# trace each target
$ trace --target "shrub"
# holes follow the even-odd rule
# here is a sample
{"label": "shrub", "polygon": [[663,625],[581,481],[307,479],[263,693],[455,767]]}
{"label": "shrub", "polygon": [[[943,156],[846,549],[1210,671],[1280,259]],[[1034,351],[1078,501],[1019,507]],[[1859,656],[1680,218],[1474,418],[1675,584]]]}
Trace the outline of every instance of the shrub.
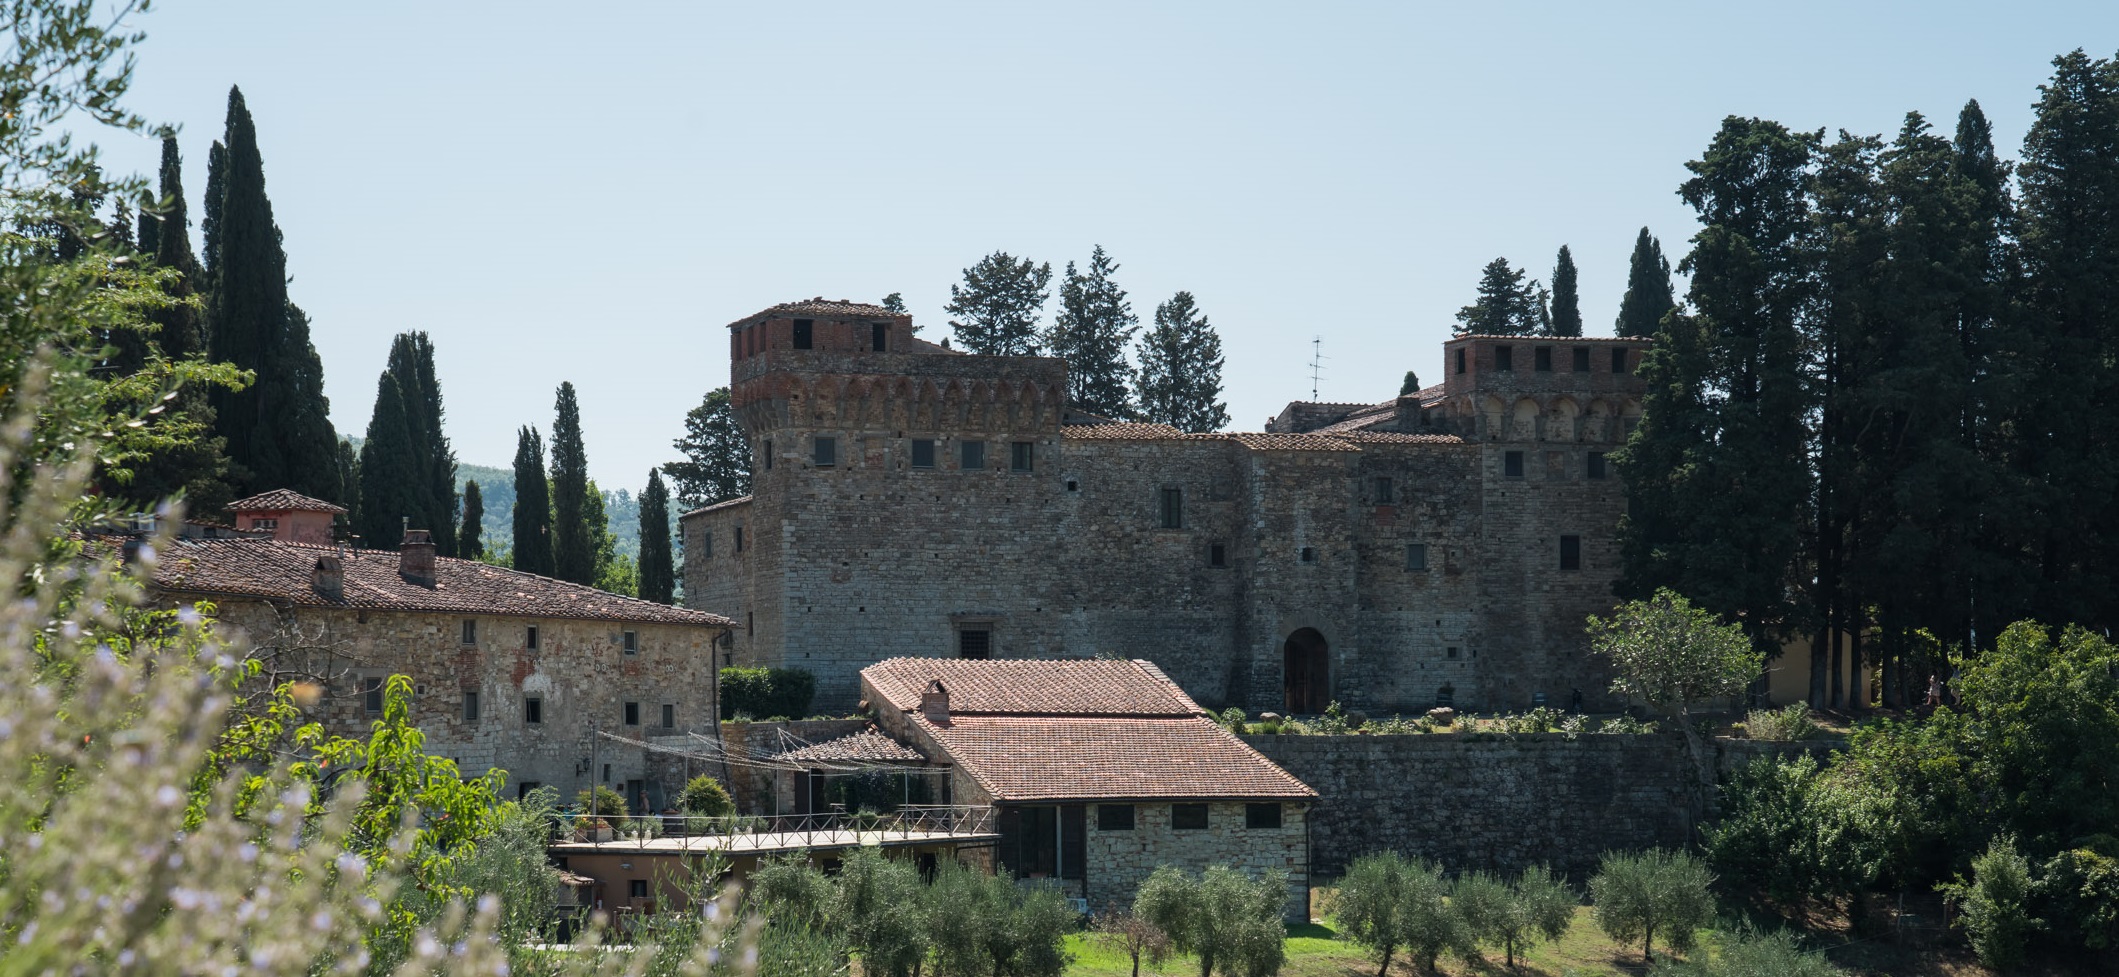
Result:
{"label": "shrub", "polygon": [[1540,706],[1522,714],[1508,714],[1498,717],[1497,722],[1500,732],[1515,734],[1547,733],[1559,731],[1568,717],[1560,710],[1547,706]]}
{"label": "shrub", "polygon": [[625,819],[628,815],[628,806],[623,796],[609,786],[599,785],[592,788],[586,788],[577,793],[574,804],[590,815],[610,820]]}
{"label": "shrub", "polygon": [[1229,707],[1221,712],[1218,717],[1219,721],[1233,732],[1241,734],[1246,731],[1247,714],[1245,710],[1239,707]]}
{"label": "shrub", "polygon": [[1574,894],[1543,865],[1526,868],[1516,879],[1507,880],[1481,872],[1466,873],[1452,887],[1452,905],[1463,918],[1471,937],[1483,946],[1503,948],[1508,968],[1515,968],[1515,951],[1560,938],[1570,926],[1577,900]]}
{"label": "shrub", "polygon": [[1822,728],[1810,717],[1808,703],[1797,702],[1777,710],[1751,710],[1741,725],[1749,738],[1774,742],[1791,742],[1811,738],[1822,732]]}
{"label": "shrub", "polygon": [[1628,716],[1619,716],[1606,721],[1596,732],[1600,734],[1627,735],[1647,734],[1656,732],[1660,726],[1653,720],[1644,721]]}
{"label": "shrub", "polygon": [[1793,935],[1786,931],[1761,934],[1746,931],[1734,934],[1723,940],[1717,951],[1708,958],[1678,963],[1668,961],[1658,962],[1651,972],[1652,977],[1841,977],[1845,972],[1830,963],[1821,952],[1804,950]]}
{"label": "shrub", "polygon": [[879,848],[862,846],[846,858],[838,878],[830,918],[834,929],[842,935],[847,949],[861,957],[862,972],[870,977],[906,977],[926,956],[926,938],[921,914],[910,910],[919,904],[921,884],[917,871],[906,861],[886,857]]}
{"label": "shrub", "polygon": [[688,815],[700,817],[723,818],[734,814],[734,804],[725,788],[714,778],[708,775],[699,775],[688,781],[679,796],[679,806]]}
{"label": "shrub", "polygon": [[2015,848],[2014,839],[2005,837],[1992,840],[1985,852],[1972,861],[1973,878],[1968,882],[1960,879],[1938,887],[1961,902],[1962,912],[1955,924],[1965,929],[1980,962],[1997,970],[2008,970],[2022,962],[2030,934],[2043,927],[2044,921],[2031,916],[2028,904],[2033,889],[2029,861]]}
{"label": "shrub", "polygon": [[2108,951],[2119,945],[2119,860],[2090,848],[2079,848],[2063,852],[2047,862],[2040,874],[2039,889],[2045,896],[2048,919],[2056,935],[2069,942],[2091,950]]}
{"label": "shrub", "polygon": [[803,669],[729,667],[719,672],[722,718],[798,717],[808,715],[815,688],[814,675]]}
{"label": "shrub", "polygon": [[1711,921],[1716,909],[1709,888],[1713,879],[1703,862],[1685,853],[1653,849],[1642,853],[1606,853],[1590,886],[1594,919],[1607,935],[1620,943],[1642,942],[1644,960],[1652,959],[1653,939],[1661,932],[1668,947],[1681,952],[1691,949],[1697,928]]}
{"label": "shrub", "polygon": [[833,899],[833,886],[831,880],[810,864],[805,856],[799,854],[767,859],[749,878],[747,891],[750,905],[773,924],[809,928],[821,928],[825,926]]}
{"label": "shrub", "polygon": [[1195,954],[1200,964],[1200,977],[1212,977],[1217,970],[1230,977],[1268,977],[1278,971],[1285,958],[1285,931],[1281,913],[1287,897],[1285,875],[1272,871],[1256,881],[1225,865],[1210,866],[1197,880],[1172,866],[1160,866],[1139,889],[1132,911],[1162,930],[1179,952]]}
{"label": "shrub", "polygon": [[1857,795],[1828,781],[1813,757],[1800,756],[1784,759],[1758,758],[1734,771],[1721,789],[1723,814],[1719,823],[1705,829],[1705,848],[1710,866],[1724,878],[1738,881],[1781,905],[1794,907],[1811,898],[1851,908],[1853,897],[1877,878],[1882,860],[1881,850],[1865,828]]}

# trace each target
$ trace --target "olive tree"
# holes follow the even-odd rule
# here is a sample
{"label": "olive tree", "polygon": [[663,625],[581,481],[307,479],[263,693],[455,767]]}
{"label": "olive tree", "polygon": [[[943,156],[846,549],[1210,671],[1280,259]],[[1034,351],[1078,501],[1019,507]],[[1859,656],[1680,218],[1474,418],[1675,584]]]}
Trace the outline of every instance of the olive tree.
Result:
{"label": "olive tree", "polygon": [[1594,920],[1609,937],[1622,943],[1642,942],[1644,963],[1651,959],[1655,935],[1663,933],[1667,947],[1683,953],[1692,947],[1696,929],[1713,921],[1716,906],[1709,888],[1713,879],[1703,861],[1683,852],[1653,849],[1636,853],[1605,853],[1590,884]]}
{"label": "olive tree", "polygon": [[1133,912],[1167,933],[1176,950],[1197,956],[1201,977],[1211,977],[1218,971],[1230,977],[1268,977],[1278,971],[1285,958],[1285,927],[1281,914],[1287,898],[1286,877],[1280,872],[1270,872],[1255,880],[1226,865],[1211,866],[1197,879],[1170,865],[1160,866],[1138,890]]}
{"label": "olive tree", "polygon": [[1476,947],[1459,908],[1448,899],[1449,887],[1438,866],[1423,860],[1409,860],[1395,852],[1387,851],[1356,858],[1340,881],[1332,915],[1347,939],[1370,950],[1379,959],[1379,977],[1387,974],[1394,953],[1402,947],[1432,971],[1440,954],[1447,950],[1470,956]]}
{"label": "olive tree", "polygon": [[1513,969],[1517,950],[1560,938],[1569,929],[1577,902],[1576,895],[1544,866],[1531,866],[1512,880],[1482,872],[1470,872],[1459,878],[1452,889],[1452,904],[1463,918],[1472,938],[1479,944],[1504,950],[1506,965]]}

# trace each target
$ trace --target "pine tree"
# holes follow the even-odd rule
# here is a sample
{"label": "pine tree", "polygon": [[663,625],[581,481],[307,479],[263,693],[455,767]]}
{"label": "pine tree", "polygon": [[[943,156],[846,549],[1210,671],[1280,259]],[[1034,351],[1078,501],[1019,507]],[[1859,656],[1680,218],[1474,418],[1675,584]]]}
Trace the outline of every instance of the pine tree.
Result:
{"label": "pine tree", "polygon": [[455,554],[462,559],[481,560],[485,557],[485,549],[482,539],[482,523],[484,515],[481,490],[477,481],[471,479],[465,483],[462,497],[463,517]]}
{"label": "pine tree", "polygon": [[950,325],[962,350],[976,355],[1035,355],[1039,353],[1038,321],[1048,297],[1052,271],[1049,263],[1040,265],[996,251],[964,271],[964,283],[951,286],[951,299],[945,309],[952,317]]}
{"label": "pine tree", "polygon": [[1537,282],[1525,282],[1526,272],[1513,269],[1505,258],[1496,258],[1483,269],[1476,302],[1459,310],[1456,317],[1460,324],[1459,333],[1469,335],[1531,335],[1540,331],[1543,306],[1539,299]]}
{"label": "pine tree", "polygon": [[664,604],[674,603],[675,576],[668,511],[668,493],[657,469],[651,469],[647,484],[640,497],[639,595],[642,599]]}
{"label": "pine tree", "polygon": [[552,507],[545,465],[543,440],[534,426],[520,428],[513,471],[516,500],[512,515],[512,565],[515,570],[547,576],[554,576],[552,545]]}
{"label": "pine tree", "polygon": [[336,435],[329,422],[320,360],[309,340],[308,319],[287,298],[285,257],[267,194],[254,126],[239,89],[230,90],[225,160],[218,189],[219,212],[208,229],[212,276],[209,310],[211,359],[255,372],[256,382],[241,391],[216,390],[213,399],[218,433],[225,438],[241,492],[284,487],[320,498],[344,498],[336,467]]}
{"label": "pine tree", "polygon": [[1219,338],[1206,316],[1198,312],[1192,293],[1181,291],[1155,309],[1154,324],[1142,338],[1139,382],[1141,418],[1147,422],[1167,424],[1189,433],[1205,433],[1220,429],[1230,421],[1225,403],[1219,399],[1222,393],[1221,372],[1224,361]]}
{"label": "pine tree", "polygon": [[1047,335],[1046,345],[1051,355],[1064,359],[1068,367],[1069,408],[1118,419],[1133,418],[1135,410],[1128,382],[1133,374],[1125,353],[1138,330],[1138,318],[1132,311],[1126,292],[1112,278],[1118,267],[1099,245],[1093,249],[1087,274],[1078,274],[1072,261],[1068,263],[1061,291],[1061,309]]}
{"label": "pine tree", "polygon": [[361,451],[360,533],[373,546],[388,548],[398,543],[391,535],[409,518],[410,528],[430,530],[441,556],[457,556],[455,476],[456,460],[445,435],[441,432],[442,404],[434,368],[432,343],[424,332],[407,332],[395,337],[378,390],[376,409]]}
{"label": "pine tree", "polygon": [[1582,319],[1579,307],[1577,270],[1568,247],[1562,244],[1558,252],[1552,277],[1551,336],[1582,336]]}
{"label": "pine tree", "polygon": [[1655,335],[1658,324],[1676,305],[1669,264],[1664,256],[1658,240],[1644,226],[1639,232],[1630,262],[1627,288],[1619,311],[1615,334],[1622,337],[1646,337]]}
{"label": "pine tree", "polygon": [[2011,412],[2023,393],[2012,380],[2005,351],[2020,346],[2019,332],[2007,316],[2009,291],[2015,284],[2017,259],[2008,232],[2014,207],[2009,188],[2010,165],[2000,159],[1994,147],[1991,127],[1977,101],[1969,101],[1961,111],[1953,145],[1959,190],[1967,196],[1963,258],[1969,282],[1962,295],[1958,319],[1959,334],[1972,375],[1970,412],[1962,420],[1964,439],[1976,453],[1977,467],[1967,480],[1981,498],[1976,508],[1979,522],[1966,568],[1974,595],[1967,649],[1998,636],[2007,625],[2022,618],[2037,590],[2036,575],[2011,541],[2022,537],[2009,510],[2028,496],[2008,462],[2015,449],[2012,437],[2027,430]]}
{"label": "pine tree", "polygon": [[[553,577],[592,586],[597,580],[597,553],[603,526],[591,523],[588,475],[576,393],[570,382],[563,382],[557,390],[554,430],[551,441],[552,552]],[[600,498],[593,505],[600,512]]]}
{"label": "pine tree", "polygon": [[677,504],[686,511],[749,495],[752,487],[751,454],[749,443],[733,411],[729,387],[720,387],[707,392],[701,404],[686,414],[685,435],[672,443],[685,459],[661,466],[675,484]]}
{"label": "pine tree", "polygon": [[908,310],[900,292],[894,292],[884,297],[881,304],[884,309],[896,314],[903,314]]}

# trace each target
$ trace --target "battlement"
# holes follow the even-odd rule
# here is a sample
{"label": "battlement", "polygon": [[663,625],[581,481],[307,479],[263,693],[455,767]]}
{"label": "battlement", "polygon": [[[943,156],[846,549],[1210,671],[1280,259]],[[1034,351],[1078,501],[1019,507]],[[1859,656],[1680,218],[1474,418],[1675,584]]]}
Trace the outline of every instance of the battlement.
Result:
{"label": "battlement", "polygon": [[1637,371],[1650,340],[1639,338],[1468,335],[1455,337],[1444,344],[1443,410],[1448,426],[1469,440],[1621,443],[1638,420],[1644,387]]}

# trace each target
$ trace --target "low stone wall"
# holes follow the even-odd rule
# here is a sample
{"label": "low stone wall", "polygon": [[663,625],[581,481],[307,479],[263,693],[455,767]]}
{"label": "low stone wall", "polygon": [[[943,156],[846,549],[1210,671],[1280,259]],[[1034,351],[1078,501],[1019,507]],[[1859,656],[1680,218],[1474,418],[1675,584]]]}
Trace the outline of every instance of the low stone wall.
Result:
{"label": "low stone wall", "polygon": [[[1541,863],[1578,877],[1587,874],[1603,851],[1686,844],[1692,831],[1685,800],[1692,767],[1682,737],[1672,732],[1642,735],[1460,734],[1365,736],[1245,735],[1243,740],[1322,794],[1308,818],[1314,878],[1333,879],[1357,856],[1386,849],[1440,861],[1448,870],[1485,869],[1508,872]],[[1755,757],[1825,752],[1844,744],[1830,739],[1787,743],[1719,739],[1718,766],[1725,772]]]}

